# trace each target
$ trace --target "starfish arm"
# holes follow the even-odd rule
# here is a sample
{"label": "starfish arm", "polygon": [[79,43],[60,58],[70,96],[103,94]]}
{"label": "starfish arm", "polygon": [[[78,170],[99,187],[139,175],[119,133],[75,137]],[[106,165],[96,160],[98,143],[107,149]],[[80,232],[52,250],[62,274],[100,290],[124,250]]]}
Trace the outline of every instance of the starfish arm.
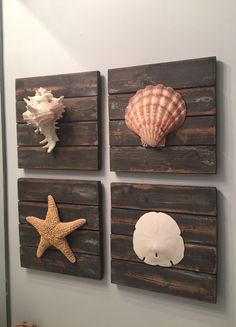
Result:
{"label": "starfish arm", "polygon": [[66,239],[61,238],[63,239],[58,239],[52,242],[52,245],[62,252],[65,256],[71,263],[75,263],[76,262],[76,258],[73,253],[68,244],[66,240]]}
{"label": "starfish arm", "polygon": [[55,228],[55,232],[57,236],[58,237],[60,238],[65,237],[71,233],[76,229],[80,227],[86,223],[86,219],[81,218],[74,221],[63,223],[59,223]]}
{"label": "starfish arm", "polygon": [[32,225],[38,232],[41,236],[41,233],[44,228],[44,223],[45,221],[36,217],[32,216],[28,216],[27,218],[26,216],[26,221]]}
{"label": "starfish arm", "polygon": [[46,221],[51,222],[53,223],[58,222],[60,221],[57,207],[55,203],[54,198],[50,195],[48,195],[48,209],[46,217]]}
{"label": "starfish arm", "polygon": [[37,250],[36,256],[39,258],[41,257],[47,248],[51,245],[47,240],[47,239],[41,237]]}

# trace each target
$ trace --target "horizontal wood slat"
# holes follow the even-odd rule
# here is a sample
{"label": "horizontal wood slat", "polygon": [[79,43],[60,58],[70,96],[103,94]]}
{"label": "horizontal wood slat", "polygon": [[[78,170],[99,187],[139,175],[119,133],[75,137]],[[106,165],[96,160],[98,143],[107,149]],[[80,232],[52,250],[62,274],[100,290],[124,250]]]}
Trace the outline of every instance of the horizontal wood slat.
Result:
{"label": "horizontal wood slat", "polygon": [[77,97],[82,96],[91,96],[98,95],[98,86],[97,81],[100,75],[98,71],[91,72],[84,72],[80,73],[64,74],[48,76],[43,76],[23,78],[16,79],[16,100],[22,100],[28,96],[34,95],[37,88],[42,87],[50,89],[56,97],[64,95],[65,98]]}
{"label": "horizontal wood slat", "polygon": [[19,200],[24,201],[30,201],[43,202],[47,201],[47,197],[49,194],[53,196],[56,203],[71,204],[78,204],[99,205],[100,190],[101,186],[100,182],[94,181],[86,181],[66,180],[48,179],[26,178],[19,178],[18,181],[18,196]]}
{"label": "horizontal wood slat", "polygon": [[113,208],[127,208],[152,211],[152,210],[170,212],[190,214],[203,215],[216,216],[216,189],[212,187],[201,187],[181,186],[159,185],[146,184],[112,183],[111,188],[111,199]]}
{"label": "horizontal wood slat", "polygon": [[215,303],[216,299],[216,278],[214,275],[184,271],[175,269],[171,269],[159,267],[148,266],[140,263],[130,262],[122,260],[117,260],[113,259],[112,262],[111,281],[114,283],[127,286],[136,287],[147,290],[182,296],[199,300]]}
{"label": "horizontal wood slat", "polygon": [[216,173],[216,161],[215,146],[171,146],[155,148],[134,147],[130,146],[126,147],[121,146],[117,147],[111,147],[110,151],[111,163],[111,170],[119,172],[151,172],[174,173],[190,173],[194,174],[201,173],[203,174]]}
{"label": "horizontal wood slat", "polygon": [[86,170],[96,170],[100,169],[100,160],[98,160],[99,151],[97,147],[90,146],[76,147],[55,147],[52,153],[48,153],[41,147],[18,147],[18,167],[28,169],[55,169]]}
{"label": "horizontal wood slat", "polygon": [[[188,117],[180,128],[167,136],[165,145],[214,145],[216,142],[215,136],[216,124],[216,116],[206,116],[204,117]],[[130,146],[132,145],[137,146],[141,145],[140,137],[130,130],[126,125],[125,121],[110,121],[110,146]]]}
{"label": "horizontal wood slat", "polygon": [[[100,233],[97,231],[90,231],[77,229],[67,236],[67,240],[74,254],[75,253],[83,253],[90,254],[99,255],[101,246],[100,241]],[[40,237],[38,233],[35,228],[28,224],[20,224],[19,227],[20,238],[20,242],[21,246],[27,246],[34,247],[36,254],[36,249],[39,243]],[[52,249],[57,250],[52,247]]]}
{"label": "horizontal wood slat", "polygon": [[[56,145],[57,147],[64,146],[86,146],[88,145],[93,146],[98,145],[98,129],[97,122],[76,122],[72,123],[61,123],[58,131],[57,132],[60,141]],[[34,129],[30,126],[25,124],[17,124],[17,134],[18,146],[42,146],[38,143],[46,137],[39,133],[35,133]]]}
{"label": "horizontal wood slat", "polygon": [[154,85],[161,83],[176,88],[185,88],[209,86],[215,85],[216,57],[207,57],[209,58],[204,58],[171,62],[130,67],[113,69],[108,70],[108,86],[109,94],[130,93],[135,92],[139,89],[151,84]]}
{"label": "horizontal wood slat", "polygon": [[[216,113],[215,88],[216,87],[206,87],[202,88],[184,89],[178,91],[182,96],[185,102],[187,109],[187,117],[194,116],[203,116],[207,115],[208,116],[217,114]],[[127,105],[129,100],[134,94],[129,94],[109,95],[109,112],[110,120],[120,120],[124,119],[125,109]]]}
{"label": "horizontal wood slat", "polygon": [[[211,246],[200,245],[192,244],[185,243],[185,252],[183,260],[178,264],[173,266],[173,268],[206,273],[216,274],[216,248]],[[124,260],[137,262],[141,263],[145,265],[136,255],[133,249],[133,242],[131,236],[117,235],[111,235],[111,244],[112,258]]]}
{"label": "horizontal wood slat", "polygon": [[21,266],[26,268],[35,269],[46,271],[78,276],[96,279],[102,279],[103,273],[102,261],[100,256],[91,255],[83,254],[75,254],[77,260],[73,265],[58,251],[51,250],[47,250],[42,258],[36,258],[35,253],[35,248],[29,247],[21,247],[20,250]]}
{"label": "horizontal wood slat", "polygon": [[[99,230],[100,226],[99,225],[99,210],[98,206],[81,205],[69,204],[56,204],[59,212],[61,222],[66,222],[78,219],[79,218],[86,218],[86,224],[80,227],[80,229],[85,230]],[[22,224],[27,223],[25,219],[29,214],[44,219],[48,208],[47,203],[19,201],[18,205],[19,209],[19,222]]]}
{"label": "horizontal wood slat", "polygon": [[[170,212],[168,214],[176,221],[180,228],[183,237],[186,242],[190,243],[194,243],[206,245],[216,245],[216,217],[204,216],[198,215],[182,214],[178,214]],[[123,235],[132,236],[134,231],[135,225],[137,221],[141,216],[149,211],[126,209],[112,208],[111,213],[111,232],[114,234],[119,234]]]}
{"label": "horizontal wood slat", "polygon": [[[63,102],[66,108],[61,119],[60,118],[60,123],[66,122],[89,121],[96,121],[98,118],[98,103],[97,96],[92,96],[92,97],[70,98],[64,98]],[[26,110],[26,103],[23,101],[17,101],[16,104],[17,123],[23,123],[24,121],[22,115]]]}

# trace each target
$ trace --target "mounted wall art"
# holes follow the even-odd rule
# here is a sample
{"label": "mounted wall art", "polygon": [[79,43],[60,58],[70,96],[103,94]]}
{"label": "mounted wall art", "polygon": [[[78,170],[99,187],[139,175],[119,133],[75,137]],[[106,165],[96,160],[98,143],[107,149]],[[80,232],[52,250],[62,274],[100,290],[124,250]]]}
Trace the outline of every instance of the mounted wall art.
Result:
{"label": "mounted wall art", "polygon": [[[216,57],[205,58],[141,66],[113,69],[108,70],[109,109],[110,123],[110,146],[111,170],[119,172],[153,172],[176,173],[216,173]],[[158,109],[158,114],[153,113]]]}
{"label": "mounted wall art", "polygon": [[[90,72],[26,78],[21,78],[16,80],[16,102],[17,124],[18,156],[18,164],[19,168],[32,169],[65,169],[88,170],[96,170],[100,169],[100,88],[100,73],[96,71]],[[61,101],[61,106],[66,107],[52,114],[53,109],[58,108],[49,96],[51,91],[52,98]],[[55,121],[57,124],[58,130],[55,130]],[[40,132],[35,134],[35,129]],[[46,149],[41,146],[45,145]]]}
{"label": "mounted wall art", "polygon": [[[217,249],[216,236],[216,188],[199,187],[140,184],[113,183],[111,187],[111,254],[112,258],[111,265],[111,283],[182,296],[212,303],[216,302]],[[147,223],[147,216],[150,221]]]}
{"label": "mounted wall art", "polygon": [[[86,181],[43,179],[21,178],[18,182],[19,210],[20,254],[22,267],[85,277],[96,279],[101,279],[103,275],[102,232],[101,201],[101,186],[100,182],[92,181]],[[50,233],[51,227],[49,227],[56,224],[55,233]]]}

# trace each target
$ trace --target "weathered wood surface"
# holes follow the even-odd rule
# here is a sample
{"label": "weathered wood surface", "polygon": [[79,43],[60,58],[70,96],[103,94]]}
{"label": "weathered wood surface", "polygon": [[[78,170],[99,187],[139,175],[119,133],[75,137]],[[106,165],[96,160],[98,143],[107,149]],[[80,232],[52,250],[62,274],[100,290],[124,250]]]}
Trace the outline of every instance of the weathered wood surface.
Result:
{"label": "weathered wood surface", "polygon": [[16,79],[16,100],[22,100],[28,96],[32,96],[39,87],[43,87],[52,90],[54,97],[62,96],[62,95],[66,98],[85,96],[91,96],[98,95],[98,81],[100,74],[97,70],[92,72],[87,72],[67,74],[44,76],[33,77],[23,78]]}
{"label": "weathered wood surface", "polygon": [[110,167],[112,171],[122,172],[151,172],[174,173],[190,173],[195,174],[199,173],[204,174],[216,173],[216,159],[215,146],[171,146],[155,148],[149,148],[130,146],[120,146],[118,147],[111,147],[110,152],[110,156],[111,160]]}
{"label": "weathered wood surface", "polygon": [[201,215],[216,216],[216,189],[213,187],[202,187],[180,186],[161,185],[121,183],[112,183],[111,188],[111,200],[113,208],[126,208],[153,211],[151,210],[159,211],[180,213]]}
{"label": "weathered wood surface", "polygon": [[[180,228],[182,235],[186,243],[196,243],[198,244],[216,246],[216,218],[217,217],[186,214],[178,214],[170,212],[168,214],[176,221]],[[111,231],[113,234],[117,234],[129,236],[132,236],[134,231],[135,225],[137,221],[141,216],[149,211],[127,209],[112,208],[111,213]]]}
{"label": "weathered wood surface", "polygon": [[24,201],[43,202],[47,201],[47,196],[51,194],[54,198],[56,203],[71,204],[99,205],[100,201],[101,183],[97,181],[84,181],[68,180],[48,179],[26,178],[19,178],[18,181],[18,197],[20,201]]}
{"label": "weathered wood surface", "polygon": [[[214,145],[216,142],[216,116],[206,116],[204,117],[187,117],[183,125],[178,129],[167,136],[165,144],[166,146],[171,145],[171,146],[180,145]],[[141,142],[140,137],[130,130],[127,126],[124,120],[118,121],[110,121],[110,146],[141,146]]]}
{"label": "weathered wood surface", "polygon": [[[81,230],[92,230],[96,231],[100,229],[100,225],[99,208],[98,206],[71,204],[59,204],[58,202],[57,206],[61,221],[66,222],[74,220],[81,218],[86,218],[86,224],[80,227]],[[27,223],[25,219],[28,215],[35,216],[44,219],[46,215],[48,207],[47,202],[41,203],[43,202],[35,202],[19,201],[18,205],[19,209],[19,223],[23,224]]]}
{"label": "weathered wood surface", "polygon": [[214,275],[201,273],[197,273],[175,269],[171,269],[160,267],[156,267],[144,265],[144,264],[113,259],[111,266],[112,269],[111,274],[111,281],[114,283],[127,286],[136,287],[147,290],[172,294],[209,302],[216,303],[216,278]]}
{"label": "weathered wood surface", "polygon": [[[61,123],[66,122],[89,121],[96,121],[98,118],[98,101],[97,96],[92,96],[92,97],[70,98],[64,98],[63,102],[65,106],[66,107],[62,117],[59,122]],[[17,101],[16,104],[17,123],[23,123],[24,121],[22,115],[26,110],[26,103],[23,101]]]}
{"label": "weathered wood surface", "polygon": [[[77,229],[66,238],[74,254],[75,253],[81,253],[99,255],[101,247],[100,238],[100,233],[97,231],[93,231],[83,230]],[[27,246],[34,247],[36,253],[36,249],[39,243],[40,237],[38,233],[34,227],[27,223],[28,224],[19,224],[20,242],[21,246]],[[58,251],[53,246],[52,249]]]}
{"label": "weathered wood surface", "polygon": [[[182,95],[186,105],[187,109],[187,117],[196,116],[208,116],[216,114],[216,102],[215,87],[205,87],[203,88],[181,89],[177,91]],[[129,94],[109,95],[109,112],[110,120],[120,120],[124,119],[125,109],[127,105],[129,100],[134,94]]]}
{"label": "weathered wood surface", "polygon": [[216,57],[207,57],[209,58],[204,58],[171,62],[130,67],[113,69],[108,70],[108,86],[109,94],[129,93],[134,92],[141,88],[143,88],[148,85],[154,85],[161,83],[176,88],[185,88],[209,86],[215,85],[216,77]]}
{"label": "weathered wood surface", "polygon": [[45,149],[38,147],[18,147],[18,167],[28,169],[45,169],[86,170],[96,170],[100,169],[100,159],[98,159],[99,154],[99,150],[96,146],[68,147],[55,147],[52,153],[47,153]]}
{"label": "weathered wood surface", "polygon": [[100,256],[91,255],[83,254],[75,254],[77,260],[73,265],[58,251],[48,249],[44,254],[42,258],[36,258],[35,252],[35,248],[31,247],[24,247],[26,246],[20,248],[21,266],[26,268],[35,269],[46,271],[78,276],[96,279],[101,280],[103,275],[103,271],[102,260]]}
{"label": "weathered wood surface", "polygon": [[[184,259],[178,264],[173,266],[173,268],[199,272],[215,274],[216,272],[216,247],[195,244],[185,243],[185,250]],[[142,263],[146,266],[147,265],[138,258],[133,249],[133,241],[131,236],[117,235],[111,235],[111,250],[112,258]]]}
{"label": "weathered wood surface", "polygon": [[[94,146],[98,145],[98,129],[97,122],[76,122],[72,123],[61,123],[58,131],[57,132],[60,141],[57,143],[56,147],[65,146]],[[45,138],[42,134],[35,132],[33,127],[25,124],[17,124],[17,136],[18,146],[42,146],[38,143]]]}

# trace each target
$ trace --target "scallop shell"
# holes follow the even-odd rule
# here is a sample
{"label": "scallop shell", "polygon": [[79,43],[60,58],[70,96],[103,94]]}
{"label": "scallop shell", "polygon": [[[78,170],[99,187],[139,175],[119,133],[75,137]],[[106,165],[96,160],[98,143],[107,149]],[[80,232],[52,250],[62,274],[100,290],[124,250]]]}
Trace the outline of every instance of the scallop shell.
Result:
{"label": "scallop shell", "polygon": [[157,265],[167,267],[178,264],[182,260],[184,256],[184,250],[185,250],[183,238],[181,236],[181,232],[179,227],[175,220],[170,216],[164,213],[160,212],[148,212],[140,217],[135,226],[135,230],[133,236],[133,247],[134,251],[139,258],[141,260],[145,263],[151,265]]}
{"label": "scallop shell", "polygon": [[172,88],[159,84],[155,86],[150,85],[143,89],[137,91],[135,95],[131,97],[125,110],[125,122],[129,129],[140,136],[143,147],[144,146],[156,147],[162,143],[167,135],[181,126],[185,119],[186,113],[186,108],[185,103],[180,94]]}
{"label": "scallop shell", "polygon": [[51,91],[44,88],[40,88],[36,90],[35,96],[31,97],[27,97],[30,99],[24,99],[27,105],[26,108],[28,109],[23,114],[23,119],[28,123],[26,124],[31,125],[36,128],[35,132],[39,132],[45,136],[44,140],[39,143],[41,144],[46,144],[42,147],[48,149],[47,152],[50,153],[54,148],[56,144],[59,140],[56,133],[57,125],[57,120],[61,117],[65,107],[63,101],[64,96],[57,98],[54,97]]}

